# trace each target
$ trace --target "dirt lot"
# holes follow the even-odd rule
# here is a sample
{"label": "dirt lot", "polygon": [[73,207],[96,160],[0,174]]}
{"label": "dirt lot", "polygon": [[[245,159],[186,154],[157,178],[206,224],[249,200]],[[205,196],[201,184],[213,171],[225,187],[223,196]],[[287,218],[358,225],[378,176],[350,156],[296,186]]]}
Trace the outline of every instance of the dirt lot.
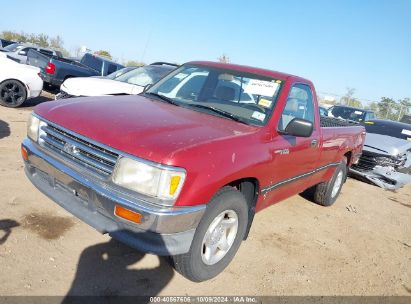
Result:
{"label": "dirt lot", "polygon": [[[110,295],[322,295],[411,295],[411,185],[393,193],[349,178],[336,205],[327,208],[318,206],[299,196],[295,196],[260,213],[256,216],[249,239],[243,244],[231,265],[218,278],[199,284],[188,281],[169,267],[165,259],[137,252],[100,234],[53,203],[33,187],[24,175],[19,145],[26,133],[26,121],[32,107],[16,109],[0,108],[0,295],[56,295],[77,294]],[[43,97],[29,103],[33,105],[48,99]]]}

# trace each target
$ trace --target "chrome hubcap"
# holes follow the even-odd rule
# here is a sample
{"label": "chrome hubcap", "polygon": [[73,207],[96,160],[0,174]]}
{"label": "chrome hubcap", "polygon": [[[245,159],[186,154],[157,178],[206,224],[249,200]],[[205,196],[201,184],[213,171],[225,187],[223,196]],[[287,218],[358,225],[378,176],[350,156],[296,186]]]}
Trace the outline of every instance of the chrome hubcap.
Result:
{"label": "chrome hubcap", "polygon": [[331,195],[333,199],[336,196],[342,184],[343,178],[343,173],[341,170],[338,174],[333,187]]}
{"label": "chrome hubcap", "polygon": [[218,215],[211,223],[208,228],[203,239],[202,245],[202,249],[201,254],[203,262],[208,265],[213,265],[220,261],[227,253],[232,246],[236,237],[238,229],[238,217],[235,211],[231,210],[226,210]]}

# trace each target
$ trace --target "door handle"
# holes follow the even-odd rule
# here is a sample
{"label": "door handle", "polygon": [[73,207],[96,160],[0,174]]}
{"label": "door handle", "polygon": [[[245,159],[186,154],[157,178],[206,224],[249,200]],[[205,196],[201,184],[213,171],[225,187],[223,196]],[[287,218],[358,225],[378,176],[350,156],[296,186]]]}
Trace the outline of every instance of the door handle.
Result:
{"label": "door handle", "polygon": [[318,141],[319,140],[313,139],[311,142],[311,147],[314,147],[312,148],[317,147]]}

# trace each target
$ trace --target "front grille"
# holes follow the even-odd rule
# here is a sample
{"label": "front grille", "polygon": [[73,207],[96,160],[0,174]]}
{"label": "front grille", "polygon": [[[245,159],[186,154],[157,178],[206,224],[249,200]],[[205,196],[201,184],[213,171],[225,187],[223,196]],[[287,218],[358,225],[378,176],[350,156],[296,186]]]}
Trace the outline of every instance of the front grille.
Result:
{"label": "front grille", "polygon": [[375,156],[369,155],[363,153],[360,158],[358,164],[352,166],[355,169],[366,171],[369,171],[373,169],[377,164],[377,161],[375,160]]}
{"label": "front grille", "polygon": [[40,144],[45,147],[85,167],[94,171],[101,175],[107,176],[112,174],[114,167],[119,156],[118,154],[105,148],[92,143],[62,129],[54,125],[47,124],[42,126],[41,125],[40,138]]}

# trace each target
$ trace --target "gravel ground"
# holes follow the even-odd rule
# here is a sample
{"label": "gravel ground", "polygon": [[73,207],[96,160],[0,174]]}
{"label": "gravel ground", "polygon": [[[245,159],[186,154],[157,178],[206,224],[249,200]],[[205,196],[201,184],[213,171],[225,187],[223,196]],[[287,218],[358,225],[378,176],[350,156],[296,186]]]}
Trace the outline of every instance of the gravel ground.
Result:
{"label": "gravel ground", "polygon": [[52,99],[52,94],[45,94],[24,107],[17,109],[0,108],[0,295],[231,295],[411,295],[411,184],[395,193],[351,179],[344,186],[340,197],[334,206],[325,208],[314,204],[299,196],[295,196],[271,207],[256,215],[249,239],[243,243],[234,260],[224,272],[216,278],[204,283],[192,283],[174,271],[164,258],[137,252],[97,232],[59,207],[35,189],[24,175],[19,145],[26,133],[26,121],[33,105]]}

